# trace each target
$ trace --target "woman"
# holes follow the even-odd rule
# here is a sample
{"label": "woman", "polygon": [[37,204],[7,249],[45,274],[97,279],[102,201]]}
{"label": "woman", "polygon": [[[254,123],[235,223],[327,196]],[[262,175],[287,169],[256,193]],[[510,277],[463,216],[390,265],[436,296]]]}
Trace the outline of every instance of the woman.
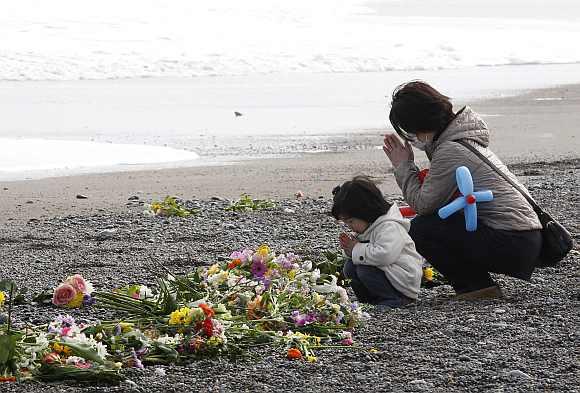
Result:
{"label": "woman", "polygon": [[[465,107],[454,114],[450,98],[443,95],[425,82],[413,81],[400,86],[393,93],[389,119],[398,135],[403,138],[404,144],[395,134],[385,135],[383,149],[395,169],[395,176],[406,200],[418,215],[413,219],[409,233],[415,242],[417,251],[421,254],[450,281],[460,299],[477,299],[503,297],[501,291],[488,272],[501,273],[525,280],[530,280],[541,246],[541,225],[536,214],[522,195],[475,154],[457,141],[463,140],[475,147],[505,173],[525,190],[510,171],[488,147],[490,134],[486,124],[471,108]],[[475,190],[492,190],[494,197],[493,201],[477,204],[478,226],[475,232],[466,232],[464,216],[459,212],[444,220],[438,217],[438,209],[453,200],[457,191],[455,172],[459,166],[466,166],[472,174]],[[420,170],[415,164],[411,145],[425,151],[430,161],[429,173],[421,183],[418,175]]]}

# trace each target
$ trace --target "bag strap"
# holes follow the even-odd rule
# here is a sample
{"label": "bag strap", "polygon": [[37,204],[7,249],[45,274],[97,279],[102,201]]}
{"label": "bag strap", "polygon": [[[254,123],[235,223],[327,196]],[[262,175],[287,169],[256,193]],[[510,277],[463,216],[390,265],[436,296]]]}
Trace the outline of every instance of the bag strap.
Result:
{"label": "bag strap", "polygon": [[537,204],[522,188],[511,179],[475,147],[464,140],[457,140],[455,141],[468,149],[476,155],[497,173],[513,186],[516,190],[522,194],[532,207],[535,213],[539,216],[543,215],[543,210]]}

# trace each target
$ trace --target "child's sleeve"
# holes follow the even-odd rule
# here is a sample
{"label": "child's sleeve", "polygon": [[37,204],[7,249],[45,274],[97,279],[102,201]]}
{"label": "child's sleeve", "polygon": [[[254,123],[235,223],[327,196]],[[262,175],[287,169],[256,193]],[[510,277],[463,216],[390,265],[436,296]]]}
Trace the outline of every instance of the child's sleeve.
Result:
{"label": "child's sleeve", "polygon": [[407,233],[402,226],[395,222],[387,222],[383,227],[377,228],[378,232],[375,238],[368,243],[358,243],[353,247],[352,254],[352,260],[354,264],[374,266],[378,267],[387,266],[397,261],[404,247]]}

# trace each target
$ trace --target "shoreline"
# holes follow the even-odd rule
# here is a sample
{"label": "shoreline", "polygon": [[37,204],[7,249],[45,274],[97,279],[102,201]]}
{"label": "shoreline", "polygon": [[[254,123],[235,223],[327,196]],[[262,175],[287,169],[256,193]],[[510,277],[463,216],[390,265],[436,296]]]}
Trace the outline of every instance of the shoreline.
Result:
{"label": "shoreline", "polygon": [[[213,197],[234,199],[245,193],[257,198],[289,198],[299,191],[312,198],[330,195],[331,188],[355,175],[364,173],[381,182],[380,188],[387,194],[399,193],[390,166],[379,146],[382,141],[381,131],[377,131],[375,140],[372,133],[352,134],[352,138],[342,147],[342,151],[318,153],[304,153],[297,157],[241,161],[236,164],[188,167],[154,170],[102,173],[19,181],[0,181],[0,207],[4,213],[0,219],[0,223],[13,222],[26,222],[31,219],[41,219],[57,216],[99,213],[126,211],[129,197],[138,196],[140,201],[149,202],[162,199],[167,195],[175,195],[187,199],[207,199]],[[580,138],[576,137],[576,125],[580,123],[580,113],[576,109],[580,103],[580,85],[576,84],[521,92],[521,95],[480,100],[469,104],[484,117],[492,130],[492,149],[508,164],[541,161],[555,161],[580,157]],[[416,154],[416,160],[425,163],[425,158]],[[88,199],[76,199],[77,194],[86,195]],[[465,103],[455,102],[455,110]]]}

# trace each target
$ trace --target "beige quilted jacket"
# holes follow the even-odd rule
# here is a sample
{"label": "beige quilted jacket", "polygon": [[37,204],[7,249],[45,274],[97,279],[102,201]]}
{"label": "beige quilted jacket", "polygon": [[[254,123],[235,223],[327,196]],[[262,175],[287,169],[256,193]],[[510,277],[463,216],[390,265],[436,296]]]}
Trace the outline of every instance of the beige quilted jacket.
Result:
{"label": "beige quilted jacket", "polygon": [[395,170],[396,180],[407,202],[421,215],[436,214],[439,208],[449,203],[457,190],[455,171],[458,166],[466,166],[471,172],[474,183],[474,190],[491,190],[494,195],[493,201],[477,204],[478,220],[488,226],[495,229],[520,231],[540,229],[541,225],[535,213],[525,198],[504,179],[496,173],[476,155],[463,146],[453,141],[462,139],[468,141],[525,190],[525,188],[493,152],[488,149],[490,133],[486,124],[471,108],[465,107],[450,124],[434,143],[427,147],[426,152],[430,162],[429,174],[421,186],[417,175],[419,170],[413,161],[402,162]]}

